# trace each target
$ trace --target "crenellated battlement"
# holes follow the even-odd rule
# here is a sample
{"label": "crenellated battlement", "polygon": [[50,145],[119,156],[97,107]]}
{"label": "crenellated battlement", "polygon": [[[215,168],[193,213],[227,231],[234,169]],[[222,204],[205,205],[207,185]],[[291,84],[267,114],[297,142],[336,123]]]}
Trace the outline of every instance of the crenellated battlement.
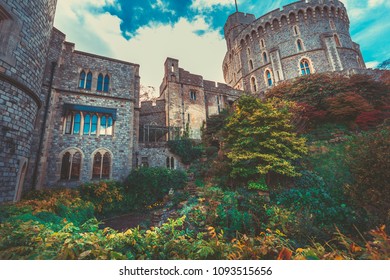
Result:
{"label": "crenellated battlement", "polygon": [[[323,55],[328,61],[319,58],[321,64],[311,69],[321,72],[330,71],[338,71],[353,67],[357,68],[365,66],[358,45],[351,40],[349,32],[349,18],[344,4],[338,0],[301,0],[271,11],[256,19],[254,15],[237,12],[229,17],[225,26],[225,37],[227,44],[227,50],[222,67],[226,83],[235,88],[250,91],[263,89],[279,81],[295,77],[300,75],[300,61],[296,62],[297,66],[294,70],[291,61],[289,67],[283,67],[284,59],[296,57],[297,61],[306,55],[308,61],[313,60],[309,57],[319,50],[323,50]],[[266,74],[266,67],[271,75],[266,83],[262,82],[256,87],[257,78],[263,81]],[[249,88],[252,82],[252,89]]]}

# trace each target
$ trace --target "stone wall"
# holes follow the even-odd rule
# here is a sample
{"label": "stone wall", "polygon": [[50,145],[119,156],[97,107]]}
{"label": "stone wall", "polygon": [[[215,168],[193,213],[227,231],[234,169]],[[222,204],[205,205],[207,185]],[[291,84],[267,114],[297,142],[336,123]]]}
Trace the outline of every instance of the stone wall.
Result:
{"label": "stone wall", "polygon": [[[138,166],[161,167],[166,167],[170,168],[175,169],[185,169],[185,165],[183,165],[178,157],[170,152],[165,143],[153,143],[151,144],[140,144],[140,148],[138,154],[137,153],[138,159]],[[171,165],[173,157],[173,166]],[[167,162],[169,158],[169,167]]]}
{"label": "stone wall", "polygon": [[251,14],[235,13],[229,17],[225,26],[225,36],[228,48],[223,64],[224,80],[231,86],[251,93],[261,93],[269,87],[267,76],[267,71],[271,73],[272,85],[276,85],[280,81],[291,79],[302,75],[300,62],[304,60],[309,62],[310,73],[334,71],[356,68],[366,68],[358,45],[352,41],[349,31],[349,21],[346,9],[340,1],[334,0],[310,0],[306,1],[300,1],[284,6],[282,10],[277,9],[257,19]]}
{"label": "stone wall", "polygon": [[[51,92],[52,96],[46,125],[42,155],[39,161],[39,172],[38,187],[77,186],[92,179],[93,157],[97,150],[102,149],[111,155],[110,179],[123,180],[133,167],[133,158],[138,142],[138,113],[136,109],[139,103],[139,65],[82,52],[75,50],[74,44],[65,41],[65,37],[59,30],[54,30],[50,46],[49,58],[54,60],[58,56],[53,85]],[[102,112],[92,113],[91,108],[116,111],[112,135],[83,135],[83,117],[81,121],[80,134],[65,134],[65,123],[66,115],[70,112],[66,107],[71,105],[89,106],[78,112],[84,115],[88,113],[102,116]],[[80,180],[61,180],[62,156],[69,149],[74,149],[82,153]],[[91,89],[79,88],[80,71],[92,72]],[[97,90],[98,77],[99,73],[110,76],[109,90],[106,92]]]}
{"label": "stone wall", "polygon": [[30,164],[32,136],[37,124],[36,119],[38,111],[44,102],[46,96],[41,94],[41,89],[44,69],[57,0],[36,0],[33,4],[29,1],[13,0],[5,0],[0,2],[0,120],[0,202],[16,200],[20,198],[23,184],[27,171],[27,165]]}
{"label": "stone wall", "polygon": [[[219,83],[212,81],[204,80],[201,75],[193,74],[179,67],[179,60],[167,57],[165,64],[165,72],[163,81],[160,87],[160,96],[157,100],[165,100],[166,127],[177,127],[182,134],[188,129],[190,139],[201,139],[201,128],[204,124],[205,120],[210,116],[218,113],[229,106],[229,104],[238,98],[242,92],[234,89],[225,84]],[[179,135],[171,135],[170,138],[171,140]]]}

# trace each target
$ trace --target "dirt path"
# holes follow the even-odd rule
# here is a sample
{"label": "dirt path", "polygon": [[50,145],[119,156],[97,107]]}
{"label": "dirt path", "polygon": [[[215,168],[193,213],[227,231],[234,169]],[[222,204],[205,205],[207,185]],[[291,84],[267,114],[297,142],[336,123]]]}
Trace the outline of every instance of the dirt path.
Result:
{"label": "dirt path", "polygon": [[130,228],[133,228],[138,226],[142,223],[150,219],[150,213],[130,213],[123,215],[119,216],[110,218],[102,221],[104,223],[102,227],[109,227],[119,231],[125,231]]}

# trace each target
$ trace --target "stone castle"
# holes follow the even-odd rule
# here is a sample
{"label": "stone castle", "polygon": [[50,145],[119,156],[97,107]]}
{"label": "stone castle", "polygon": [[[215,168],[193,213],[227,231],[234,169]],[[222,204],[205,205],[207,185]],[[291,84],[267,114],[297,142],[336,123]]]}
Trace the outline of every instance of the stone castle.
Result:
{"label": "stone castle", "polygon": [[223,64],[223,72],[226,83],[234,88],[254,93],[260,93],[282,81],[309,74],[333,71],[341,71],[351,69],[365,69],[365,64],[359,46],[352,41],[349,31],[349,19],[343,3],[337,0],[309,0],[296,2],[270,12],[257,19],[253,14],[246,14],[239,12],[230,15],[224,27],[224,32],[227,45],[227,51]]}
{"label": "stone castle", "polygon": [[347,13],[342,3],[336,0],[312,0],[300,1],[271,12],[257,19],[253,15],[236,12],[229,17],[224,28],[227,45],[227,51],[223,64],[223,71],[226,84],[206,80],[179,67],[179,60],[167,57],[164,67],[165,71],[158,100],[140,102],[140,88],[139,65],[93,54],[77,51],[74,44],[66,41],[66,35],[52,26],[57,0],[34,0],[34,4],[19,0],[0,0],[0,202],[17,201],[24,190],[57,187],[75,187],[86,181],[105,179],[123,180],[133,168],[140,166],[164,166],[168,168],[183,168],[179,158],[169,152],[166,141],[187,133],[192,139],[200,139],[201,127],[207,118],[230,106],[244,92],[260,93],[281,81],[317,72],[339,71],[366,68],[358,45],[351,40]]}

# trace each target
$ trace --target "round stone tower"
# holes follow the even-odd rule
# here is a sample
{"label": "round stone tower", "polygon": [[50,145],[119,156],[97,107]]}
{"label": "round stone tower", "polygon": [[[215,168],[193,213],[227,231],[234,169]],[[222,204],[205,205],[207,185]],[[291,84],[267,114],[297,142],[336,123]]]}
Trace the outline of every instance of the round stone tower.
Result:
{"label": "round stone tower", "polygon": [[303,75],[319,72],[341,71],[354,68],[366,68],[358,45],[352,41],[349,31],[349,20],[344,4],[337,0],[302,0],[270,12],[257,19],[254,15],[237,12],[229,17],[224,28],[227,51],[223,64],[223,72],[226,83],[235,88],[254,93],[259,93],[282,81],[287,80]]}
{"label": "round stone tower", "polygon": [[0,0],[0,144],[0,202],[17,200],[20,196],[30,156],[31,142],[38,110],[43,104],[46,94],[41,92],[42,82],[48,48],[55,12],[57,0],[34,0],[30,1],[18,0]]}

